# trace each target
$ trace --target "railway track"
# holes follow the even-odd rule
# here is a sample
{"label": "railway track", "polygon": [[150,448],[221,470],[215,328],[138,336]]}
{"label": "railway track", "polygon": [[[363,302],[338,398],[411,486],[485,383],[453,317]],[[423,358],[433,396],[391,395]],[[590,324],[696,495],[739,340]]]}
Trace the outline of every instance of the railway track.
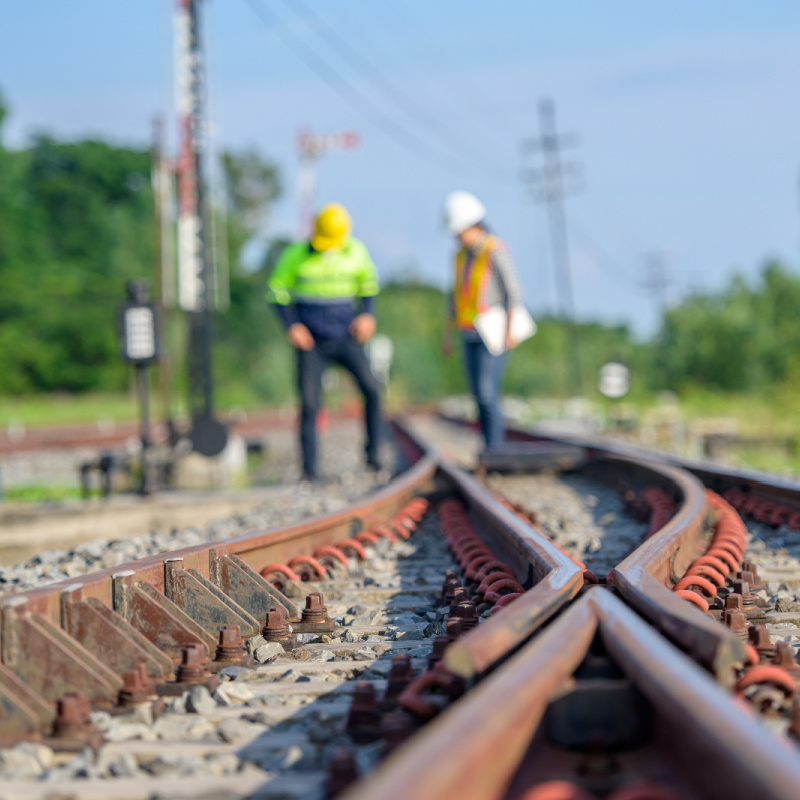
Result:
{"label": "railway track", "polygon": [[[568,465],[577,473],[561,482],[590,508],[590,530],[576,537],[575,522],[548,508],[554,477],[488,474],[482,483],[425,441],[442,428],[429,421],[394,431],[410,468],[367,502],[327,517],[230,541],[192,547],[1,599],[0,750],[0,797],[222,797],[402,797],[593,798],[796,798],[800,793],[800,759],[790,738],[800,728],[791,642],[800,619],[783,587],[800,578],[788,556],[768,549],[774,524],[800,525],[800,495],[793,486],[707,467],[686,469],[588,440],[564,442],[518,432],[504,459],[516,472]],[[736,508],[757,524],[764,570],[745,559],[746,531]]]}

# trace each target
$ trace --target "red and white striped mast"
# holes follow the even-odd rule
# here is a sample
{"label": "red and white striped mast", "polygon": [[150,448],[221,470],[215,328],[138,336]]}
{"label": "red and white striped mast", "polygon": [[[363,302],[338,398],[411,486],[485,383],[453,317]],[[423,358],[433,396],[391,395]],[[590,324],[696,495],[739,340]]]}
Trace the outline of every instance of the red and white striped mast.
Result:
{"label": "red and white striped mast", "polygon": [[224,427],[213,418],[211,340],[211,267],[208,246],[203,169],[206,135],[204,103],[205,67],[200,31],[199,10],[200,0],[178,0],[176,25],[177,45],[177,102],[179,133],[179,152],[177,162],[178,210],[178,302],[189,318],[188,376],[190,409],[192,416],[192,441],[195,449],[205,455],[215,455],[223,449],[227,438]]}

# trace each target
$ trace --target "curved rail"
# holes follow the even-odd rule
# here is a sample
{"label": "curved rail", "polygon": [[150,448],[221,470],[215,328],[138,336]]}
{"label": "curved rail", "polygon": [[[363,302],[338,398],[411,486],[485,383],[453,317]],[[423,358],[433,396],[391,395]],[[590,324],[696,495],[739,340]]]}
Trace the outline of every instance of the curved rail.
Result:
{"label": "curved rail", "polygon": [[[582,759],[575,754],[582,727],[599,720],[590,713],[580,717],[581,686],[575,672],[592,657],[591,648],[598,634],[608,655],[646,707],[635,712],[645,719],[641,741],[610,746],[621,762],[603,786],[612,791],[636,778],[654,780],[681,798],[724,800],[766,797],[776,800],[794,800],[800,785],[800,760],[738,707],[703,671],[657,634],[603,587],[592,587],[556,621],[471,692],[467,700],[455,704],[354,789],[346,793],[343,799],[422,800],[453,796],[466,800],[496,800],[520,797],[535,784],[562,778]],[[606,713],[607,736],[616,725],[640,730],[618,703],[628,690],[611,679],[587,678],[584,704],[592,701],[603,719],[603,704],[614,703]],[[600,771],[605,755],[602,746],[595,743],[593,751]],[[576,704],[558,707],[558,701],[577,691]]]}

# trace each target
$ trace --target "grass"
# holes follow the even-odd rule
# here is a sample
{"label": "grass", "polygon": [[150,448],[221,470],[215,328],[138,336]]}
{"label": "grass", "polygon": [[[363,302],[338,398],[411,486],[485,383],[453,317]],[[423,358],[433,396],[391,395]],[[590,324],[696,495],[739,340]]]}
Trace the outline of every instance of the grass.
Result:
{"label": "grass", "polygon": [[[25,486],[9,487],[3,491],[2,500],[10,502],[45,503],[71,499],[77,499],[81,497],[80,489],[76,486],[56,486],[33,485]],[[99,496],[99,491],[91,494]]]}

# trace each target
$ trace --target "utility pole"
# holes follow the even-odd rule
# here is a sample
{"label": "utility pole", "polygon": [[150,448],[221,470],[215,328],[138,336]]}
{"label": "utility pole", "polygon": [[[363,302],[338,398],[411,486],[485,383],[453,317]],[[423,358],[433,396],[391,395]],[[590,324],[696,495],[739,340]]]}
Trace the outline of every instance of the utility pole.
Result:
{"label": "utility pole", "polygon": [[665,254],[659,251],[655,251],[644,254],[646,276],[642,286],[652,296],[659,312],[663,316],[667,308],[668,289],[671,283],[667,270]]}
{"label": "utility pole", "polygon": [[178,74],[179,152],[177,165],[178,181],[178,255],[179,279],[178,304],[186,313],[189,323],[188,368],[189,406],[192,417],[191,441],[194,449],[203,455],[212,456],[221,452],[227,441],[227,430],[215,419],[213,409],[211,296],[212,282],[203,166],[206,140],[204,58],[200,28],[199,7],[202,0],[178,0],[177,32],[178,44],[177,66]]}
{"label": "utility pole", "polygon": [[570,366],[570,392],[578,397],[582,392],[579,333],[575,319],[575,309],[570,264],[564,202],[565,195],[575,191],[577,170],[575,164],[562,164],[560,149],[576,144],[576,137],[570,134],[560,135],[556,133],[555,106],[551,99],[547,98],[540,101],[540,136],[526,141],[523,145],[526,152],[542,152],[542,169],[528,169],[523,175],[533,201],[547,203],[553,259],[558,291],[560,311],[566,326]]}
{"label": "utility pole", "polygon": [[642,286],[653,297],[657,310],[661,317],[661,326],[662,334],[659,338],[660,345],[656,352],[654,363],[654,375],[657,381],[661,382],[663,389],[669,385],[669,372],[666,357],[666,351],[669,345],[669,329],[664,325],[668,300],[668,290],[671,283],[667,270],[665,254],[659,251],[653,251],[644,255],[646,276]]}
{"label": "utility pole", "polygon": [[306,131],[300,131],[297,135],[296,141],[299,158],[297,188],[299,211],[299,236],[303,238],[311,235],[316,197],[316,163],[323,154],[335,149],[356,149],[361,143],[360,133],[354,132],[316,135]]}

